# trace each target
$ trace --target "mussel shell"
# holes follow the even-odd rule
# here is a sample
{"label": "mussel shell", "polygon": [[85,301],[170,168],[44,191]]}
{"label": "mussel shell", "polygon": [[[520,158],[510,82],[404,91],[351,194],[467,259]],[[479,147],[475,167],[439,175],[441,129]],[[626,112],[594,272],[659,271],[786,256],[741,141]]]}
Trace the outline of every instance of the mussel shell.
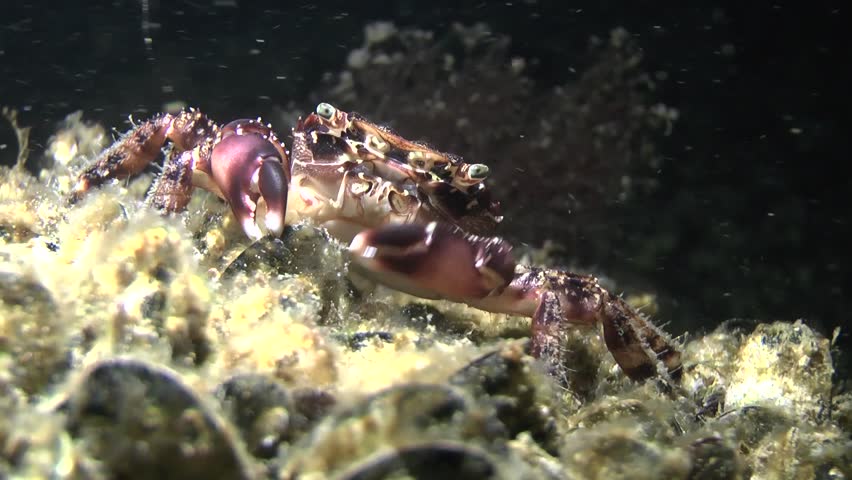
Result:
{"label": "mussel shell", "polygon": [[250,452],[256,457],[268,459],[278,456],[281,444],[290,443],[309,431],[312,426],[325,415],[334,403],[334,399],[324,392],[305,389],[288,390],[280,381],[267,375],[257,374],[239,374],[227,380],[217,387],[214,395],[222,404],[227,417],[236,425]]}
{"label": "mussel shell", "polygon": [[241,272],[263,271],[270,275],[302,275],[315,276],[335,266],[328,264],[338,258],[342,259],[342,250],[325,230],[311,226],[300,224],[286,226],[280,238],[265,236],[253,243],[228,265],[221,275],[222,279],[232,278]]}
{"label": "mussel shell", "polygon": [[405,384],[384,390],[370,397],[349,410],[342,412],[336,416],[339,425],[346,425],[352,417],[360,417],[372,415],[383,416],[390,423],[396,424],[397,428],[403,425],[407,426],[411,425],[424,426],[438,423],[453,422],[457,420],[456,414],[468,411],[470,407],[469,402],[460,392],[454,389],[440,385],[426,384]]}
{"label": "mussel shell", "polygon": [[433,442],[420,445],[412,445],[380,453],[349,469],[337,477],[340,480],[381,480],[401,478],[409,478],[419,480],[444,480],[448,479],[465,480],[483,480],[500,478],[497,462],[488,454],[482,450],[466,444],[447,442]]}
{"label": "mussel shell", "polygon": [[440,459],[447,464],[468,473],[461,478],[491,478],[480,474],[496,472],[497,468],[481,449],[505,451],[505,433],[500,422],[493,418],[491,408],[482,409],[460,390],[444,385],[411,383],[395,386],[370,396],[327,418],[315,428],[312,435],[287,465],[286,474],[296,478],[302,475],[322,474],[332,478],[393,478],[393,474],[404,473],[419,478],[428,478],[429,465]]}
{"label": "mussel shell", "polygon": [[541,396],[536,394],[544,385],[543,379],[535,374],[534,370],[530,365],[530,358],[527,354],[528,342],[513,342],[497,350],[488,353],[474,360],[451,376],[449,380],[451,384],[471,392],[479,403],[492,406],[496,416],[506,428],[509,437],[515,437],[523,432],[529,432],[542,448],[555,455],[559,447],[559,433],[556,427],[556,421],[552,412],[556,410],[543,404]]}
{"label": "mussel shell", "polygon": [[64,406],[67,412],[66,429],[86,446],[89,453],[102,464],[111,478],[135,479],[164,478],[223,478],[246,479],[253,477],[249,460],[237,438],[232,435],[224,422],[199,394],[192,390],[176,372],[161,366],[130,358],[116,358],[99,362],[89,368],[73,388]]}
{"label": "mussel shell", "polygon": [[306,279],[317,288],[322,300],[321,319],[334,320],[332,313],[342,316],[348,298],[352,298],[356,293],[347,276],[340,273],[347,271],[347,263],[344,248],[323,229],[308,225],[299,224],[286,226],[280,238],[266,236],[256,241],[242,252],[221,274],[222,281],[232,279],[243,273],[250,275],[262,274],[269,278],[292,276],[299,276]]}
{"label": "mussel shell", "polygon": [[737,451],[729,445],[721,438],[717,436],[711,436],[694,441],[689,447],[693,465],[688,477],[691,480],[719,480],[731,478],[741,478],[741,463]]}
{"label": "mussel shell", "polygon": [[[8,378],[27,395],[36,393],[49,384],[62,376],[71,366],[71,350],[70,341],[72,337],[65,314],[55,299],[51,291],[33,276],[15,271],[0,270],[0,352],[16,360],[10,365]],[[0,253],[0,264],[4,259]]]}

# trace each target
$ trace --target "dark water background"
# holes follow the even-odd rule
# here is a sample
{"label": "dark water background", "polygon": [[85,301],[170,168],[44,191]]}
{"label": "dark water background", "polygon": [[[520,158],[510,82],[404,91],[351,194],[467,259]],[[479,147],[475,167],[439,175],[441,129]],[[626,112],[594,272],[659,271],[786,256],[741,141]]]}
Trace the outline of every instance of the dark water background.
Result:
{"label": "dark water background", "polygon": [[[657,291],[664,307],[660,315],[674,332],[697,331],[731,317],[777,320],[804,318],[829,335],[834,326],[846,325],[852,302],[849,297],[850,199],[850,91],[848,33],[849,6],[841,2],[586,1],[580,2],[513,1],[339,2],[213,0],[159,1],[119,0],[82,2],[4,2],[0,9],[0,103],[20,109],[22,124],[33,126],[33,149],[37,154],[64,115],[82,108],[87,118],[123,130],[127,116],[146,117],[174,99],[198,106],[215,118],[272,117],[287,104],[306,111],[324,73],[340,71],[350,51],[361,45],[364,24],[379,19],[444,33],[452,23],[484,22],[494,34],[511,37],[510,54],[531,60],[527,72],[539,91],[572,82],[589,62],[589,39],[623,26],[643,54],[643,67],[658,80],[652,99],[677,109],[680,115],[670,135],[657,137],[656,188],[635,193],[626,200],[606,199],[595,224],[566,215],[558,222],[527,205],[513,212],[523,227],[511,228],[513,218],[507,218],[504,234],[515,241],[536,244],[547,238],[572,246],[565,255],[618,279],[620,288]],[[5,124],[1,125],[0,144],[15,145]],[[0,151],[2,163],[12,162],[10,148]],[[840,340],[847,351],[850,345],[848,332]],[[369,111],[371,106],[355,104],[353,110]],[[525,195],[522,178],[515,194]]]}

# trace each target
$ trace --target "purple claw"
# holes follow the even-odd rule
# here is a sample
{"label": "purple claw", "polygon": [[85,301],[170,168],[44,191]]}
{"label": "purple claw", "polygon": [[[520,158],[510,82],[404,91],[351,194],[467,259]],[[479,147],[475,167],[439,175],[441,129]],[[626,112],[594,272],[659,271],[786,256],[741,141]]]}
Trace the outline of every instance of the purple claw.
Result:
{"label": "purple claw", "polygon": [[680,371],[680,354],[666,335],[619,298],[602,289],[594,277],[582,276],[558,270],[515,266],[510,247],[500,239],[465,234],[460,229],[433,222],[427,225],[389,225],[358,234],[351,243],[352,265],[357,271],[381,283],[420,297],[446,299],[465,303],[484,310],[532,317],[532,353],[546,362],[554,373],[562,376],[567,361],[562,347],[563,331],[573,325],[603,325],[605,341],[616,361],[631,379],[641,380],[657,374],[663,378],[678,379]]}
{"label": "purple claw", "polygon": [[286,213],[288,189],[288,182],[282,164],[278,159],[270,158],[265,158],[261,163],[258,175],[258,186],[261,197],[266,201],[267,211],[264,220],[267,229],[277,237],[282,235],[284,227],[284,221]]}
{"label": "purple claw", "polygon": [[267,203],[269,213],[264,224],[278,236],[283,229],[283,220],[286,207],[287,183],[282,152],[265,136],[252,132],[245,132],[227,135],[216,145],[211,156],[211,167],[213,179],[230,205],[235,216],[241,224],[247,236],[256,240],[263,235],[257,225],[255,217],[258,199],[262,197]]}
{"label": "purple claw", "polygon": [[514,273],[514,262],[509,247],[499,240],[462,234],[457,228],[434,222],[427,225],[407,224],[393,224],[360,233],[354,238],[349,247],[355,269],[374,280],[400,290],[425,298],[442,298],[459,301],[485,297],[508,284]]}

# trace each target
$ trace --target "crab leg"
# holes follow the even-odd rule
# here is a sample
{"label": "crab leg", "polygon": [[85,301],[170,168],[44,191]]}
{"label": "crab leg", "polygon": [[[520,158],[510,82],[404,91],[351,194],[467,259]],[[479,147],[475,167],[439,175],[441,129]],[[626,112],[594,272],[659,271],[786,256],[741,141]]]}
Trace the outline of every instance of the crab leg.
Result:
{"label": "crab leg", "polygon": [[554,372],[561,373],[565,367],[565,356],[561,345],[562,331],[572,325],[594,325],[597,321],[602,324],[607,347],[626,375],[634,380],[642,380],[655,375],[676,380],[680,372],[680,355],[667,335],[640,315],[621,299],[602,288],[594,277],[582,276],[557,270],[516,266],[509,245],[500,239],[466,234],[455,228],[433,222],[427,225],[391,225],[363,232],[349,244],[355,270],[379,282],[414,295],[429,298],[441,298],[462,302],[487,311],[532,317],[532,353],[546,361]]}
{"label": "crab leg", "polygon": [[262,198],[267,206],[263,222],[269,233],[280,236],[284,227],[289,181],[289,163],[284,147],[275,136],[270,127],[255,120],[238,120],[230,123],[220,129],[200,112],[189,110],[176,115],[162,114],[139,124],[98,157],[94,164],[81,174],[70,195],[70,203],[76,202],[87,192],[111,179],[123,179],[139,173],[159,156],[161,149],[168,139],[174,144],[163,167],[163,171],[150,190],[148,199],[151,205],[166,212],[174,212],[184,210],[195,186],[200,186],[215,193],[227,201],[247,236],[258,240],[263,234],[256,223],[257,202]]}
{"label": "crab leg", "polygon": [[606,345],[620,367],[631,379],[640,380],[657,375],[663,378],[670,377],[676,380],[680,377],[680,354],[674,347],[669,336],[636,311],[623,300],[600,286],[596,278],[553,269],[547,269],[519,266],[516,270],[516,276],[504,292],[492,300],[488,298],[482,300],[487,304],[493,302],[497,308],[481,307],[487,310],[500,311],[507,292],[524,298],[529,297],[536,299],[536,307],[532,312],[532,352],[536,357],[559,360],[561,351],[560,344],[561,331],[571,325],[593,325],[599,322],[602,326]]}
{"label": "crab leg", "polygon": [[181,152],[174,148],[170,153],[163,167],[163,171],[152,186],[147,197],[149,204],[160,210],[167,212],[182,211],[189,202],[194,187],[192,181],[192,151]]}
{"label": "crab leg", "polygon": [[[159,115],[138,124],[99,156],[93,164],[79,175],[78,180],[71,192],[69,202],[74,203],[80,200],[85,193],[112,179],[124,179],[142,172],[144,168],[158,157],[166,140],[171,140],[175,145],[178,153],[193,149],[203,140],[215,131],[215,125],[206,116],[196,111],[185,111],[175,116],[168,114]],[[191,192],[191,185],[187,186],[184,181],[172,182],[189,191],[182,192],[188,197]],[[180,176],[183,169],[188,167],[176,166],[170,174],[174,177]],[[172,211],[182,208],[185,204],[176,206]]]}

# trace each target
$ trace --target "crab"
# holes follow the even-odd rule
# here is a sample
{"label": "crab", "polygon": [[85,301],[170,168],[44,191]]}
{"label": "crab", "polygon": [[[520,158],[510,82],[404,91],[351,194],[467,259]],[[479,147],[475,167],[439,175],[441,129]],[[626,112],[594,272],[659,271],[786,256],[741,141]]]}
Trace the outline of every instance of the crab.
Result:
{"label": "crab", "polygon": [[285,226],[309,220],[349,246],[350,269],[391,287],[423,298],[441,298],[470,305],[483,310],[531,317],[531,353],[545,362],[551,372],[565,374],[567,357],[562,345],[565,329],[578,325],[602,325],[605,345],[625,374],[634,381],[654,377],[677,382],[681,368],[680,354],[672,339],[619,297],[602,288],[596,278],[557,269],[517,265],[510,244],[492,234],[502,219],[485,183],[490,168],[406,139],[354,112],[345,112],[327,103],[320,103],[314,112],[296,122],[289,150],[268,124],[245,118],[220,126],[194,108],[177,114],[161,114],[134,126],[81,173],[69,196],[72,203],[100,184],[139,173],[159,156],[166,141],[172,141],[162,173],[148,191],[149,204],[167,213],[184,210],[196,186],[211,191],[226,201],[248,237],[256,240],[265,235],[281,236]]}

